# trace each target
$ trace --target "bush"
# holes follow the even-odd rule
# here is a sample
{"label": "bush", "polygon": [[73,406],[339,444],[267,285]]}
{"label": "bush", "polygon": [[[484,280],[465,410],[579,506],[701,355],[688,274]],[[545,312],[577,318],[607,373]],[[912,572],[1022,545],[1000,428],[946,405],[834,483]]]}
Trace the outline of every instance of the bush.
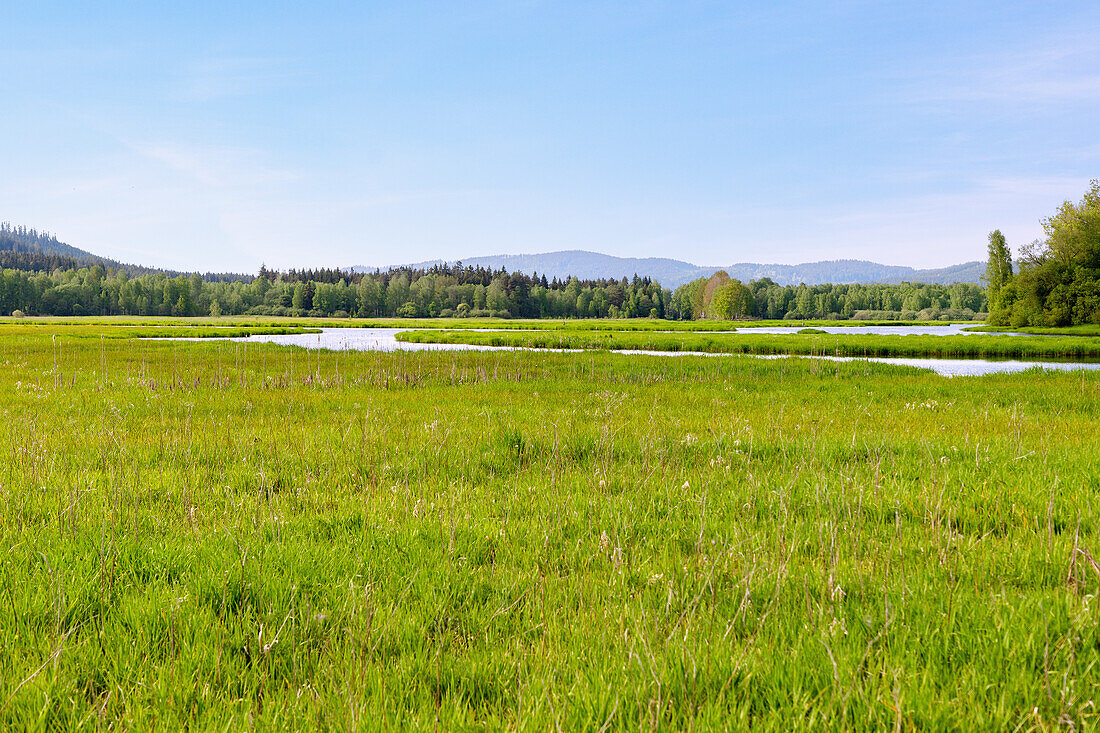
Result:
{"label": "bush", "polygon": [[22,310],[17,309],[11,312],[11,316],[14,318],[25,318],[26,316]]}
{"label": "bush", "polygon": [[916,315],[916,320],[926,321],[939,320],[940,318],[940,308],[930,307],[920,310]]}
{"label": "bush", "polygon": [[450,308],[444,308],[439,312],[439,317],[444,318],[453,318],[455,315],[455,311]]}
{"label": "bush", "polygon": [[345,319],[349,318],[349,313],[345,310],[341,309],[334,312],[332,317],[337,318]]}

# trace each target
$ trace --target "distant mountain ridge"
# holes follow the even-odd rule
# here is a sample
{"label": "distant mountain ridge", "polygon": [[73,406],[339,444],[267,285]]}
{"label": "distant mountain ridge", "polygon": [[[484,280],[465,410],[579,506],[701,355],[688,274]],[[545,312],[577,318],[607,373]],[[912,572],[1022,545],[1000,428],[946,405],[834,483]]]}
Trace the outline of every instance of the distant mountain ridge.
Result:
{"label": "distant mountain ridge", "polygon": [[[907,281],[925,283],[979,283],[986,263],[975,261],[938,269],[922,269],[847,259],[787,265],[777,264],[739,263],[726,266],[702,266],[670,258],[625,258],[582,250],[567,250],[538,254],[498,255],[461,259],[462,264],[529,274],[536,272],[549,278],[618,279],[635,275],[646,277],[672,289],[698,278],[707,277],[722,269],[732,277],[746,282],[767,277],[780,285],[843,283],[873,283],[894,284]],[[173,276],[184,273],[121,263],[61,242],[51,234],[2,222],[0,226],[0,252],[39,254],[68,258],[84,265],[97,264],[138,274],[145,272],[161,272]],[[255,276],[233,273],[203,273],[206,280],[250,280]],[[445,261],[434,260],[406,265],[415,268],[427,268]],[[356,266],[349,269],[358,272],[368,272],[389,267]]]}
{"label": "distant mountain ridge", "polygon": [[[749,263],[739,263],[726,266],[703,266],[668,258],[625,258],[581,250],[569,250],[539,254],[499,255],[460,259],[462,264],[529,274],[536,272],[551,278],[564,278],[574,275],[582,279],[617,279],[637,275],[647,277],[673,289],[700,277],[707,277],[720,270],[725,270],[731,277],[745,281],[768,277],[780,285],[839,283],[875,283],[894,284],[903,282],[940,283],[978,283],[986,265],[978,260],[944,268],[922,269],[856,260],[823,261],[793,265]],[[408,264],[416,269],[444,263],[442,259]],[[352,271],[369,272],[390,267],[354,266]]]}

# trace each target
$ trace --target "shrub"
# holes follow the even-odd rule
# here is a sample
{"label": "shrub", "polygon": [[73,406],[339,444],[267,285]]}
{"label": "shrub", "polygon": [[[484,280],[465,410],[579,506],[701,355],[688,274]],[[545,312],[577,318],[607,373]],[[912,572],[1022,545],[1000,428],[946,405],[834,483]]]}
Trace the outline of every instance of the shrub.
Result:
{"label": "shrub", "polygon": [[11,312],[11,316],[15,318],[26,318],[25,313],[21,310],[17,309]]}
{"label": "shrub", "polygon": [[926,321],[939,320],[941,312],[939,308],[933,307],[929,307],[919,311],[916,316],[916,320]]}

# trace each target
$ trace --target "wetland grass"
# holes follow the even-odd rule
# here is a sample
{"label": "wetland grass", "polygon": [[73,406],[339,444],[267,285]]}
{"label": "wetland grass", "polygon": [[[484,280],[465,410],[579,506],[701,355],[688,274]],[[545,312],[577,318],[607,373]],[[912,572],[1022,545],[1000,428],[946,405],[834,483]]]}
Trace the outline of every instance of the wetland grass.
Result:
{"label": "wetland grass", "polygon": [[270,345],[61,338],[2,330],[0,334],[0,544],[0,727],[7,729],[594,729],[1045,729],[1095,726],[1100,685],[1100,571],[1095,487],[1100,476],[1100,375],[1039,372],[950,380],[917,370],[865,362],[637,357],[598,353],[333,353]]}
{"label": "wetland grass", "polygon": [[644,333],[576,331],[510,332],[443,330],[406,331],[397,334],[396,340],[413,343],[440,343],[558,349],[601,350],[688,351],[714,353],[771,355],[821,355],[840,356],[976,358],[1100,358],[1100,340],[1083,336],[1041,337],[982,335],[925,336],[915,335],[826,334],[816,329],[805,329],[796,334],[753,334],[748,330],[734,334],[712,333]]}

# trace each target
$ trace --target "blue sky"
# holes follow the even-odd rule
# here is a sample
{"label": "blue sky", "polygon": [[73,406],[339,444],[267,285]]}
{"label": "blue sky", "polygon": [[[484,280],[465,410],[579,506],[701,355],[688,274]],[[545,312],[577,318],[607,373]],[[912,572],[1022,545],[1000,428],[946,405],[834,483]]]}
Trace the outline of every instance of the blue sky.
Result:
{"label": "blue sky", "polygon": [[1064,199],[1077,199],[1100,172],[1100,7],[1091,2],[901,3],[540,2],[395,3],[4,3],[0,8],[0,153],[0,218],[54,232],[69,243],[121,260],[182,269],[253,271],[259,267],[342,266],[581,248],[625,256],[666,256],[706,264],[860,258],[895,264],[938,266],[984,257],[987,231],[1000,227],[1015,247],[1042,235],[1039,221]]}

